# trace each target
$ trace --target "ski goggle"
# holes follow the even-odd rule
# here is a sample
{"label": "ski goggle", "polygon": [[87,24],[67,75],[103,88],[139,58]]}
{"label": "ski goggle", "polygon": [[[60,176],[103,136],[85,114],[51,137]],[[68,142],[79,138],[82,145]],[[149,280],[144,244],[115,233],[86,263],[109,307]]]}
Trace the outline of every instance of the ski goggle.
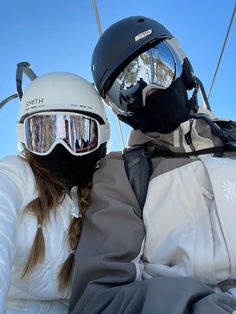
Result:
{"label": "ski goggle", "polygon": [[119,75],[109,91],[107,92],[108,100],[115,104],[119,104],[118,109],[122,114],[129,114],[129,104],[132,103],[135,97],[141,97],[144,106],[147,93],[152,89],[166,89],[182,74],[182,63],[179,57],[173,48],[166,42],[162,40],[162,42],[142,53],[128,64]]}
{"label": "ski goggle", "polygon": [[61,112],[40,112],[42,113],[33,114],[27,117],[21,125],[23,124],[23,128],[21,136],[21,142],[23,142],[28,150],[37,155],[48,155],[58,143],[62,144],[71,154],[78,156],[90,153],[95,150],[100,146],[102,127],[96,119],[79,113]]}

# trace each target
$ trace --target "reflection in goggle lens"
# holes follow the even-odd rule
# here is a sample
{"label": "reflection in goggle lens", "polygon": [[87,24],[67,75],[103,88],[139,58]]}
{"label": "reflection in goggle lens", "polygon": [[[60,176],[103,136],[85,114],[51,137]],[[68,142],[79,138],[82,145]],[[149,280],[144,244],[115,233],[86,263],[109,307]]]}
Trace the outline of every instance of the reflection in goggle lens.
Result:
{"label": "reflection in goggle lens", "polygon": [[138,82],[141,78],[146,84],[155,84],[163,88],[168,88],[174,80],[175,76],[175,61],[173,56],[168,46],[163,42],[158,45],[146,51],[130,62],[120,74],[117,79],[120,85],[120,89],[127,89]]}
{"label": "reflection in goggle lens", "polygon": [[24,123],[25,125],[25,144],[28,149],[34,153],[45,154],[50,150],[54,143],[55,143],[59,140],[65,142],[68,150],[79,154],[91,151],[98,147],[98,127],[96,119],[79,114],[71,114],[65,113],[61,114],[58,113],[54,114],[38,114],[27,117]]}
{"label": "reflection in goggle lens", "polygon": [[167,89],[182,72],[182,64],[178,56],[172,47],[164,41],[144,52],[129,63],[119,75],[107,94],[109,100],[114,104],[120,104],[117,108],[118,112],[125,114],[128,114],[134,110],[139,106],[138,101],[143,98],[143,102],[145,99],[145,95],[142,95],[142,92],[146,86],[145,92],[149,88]]}

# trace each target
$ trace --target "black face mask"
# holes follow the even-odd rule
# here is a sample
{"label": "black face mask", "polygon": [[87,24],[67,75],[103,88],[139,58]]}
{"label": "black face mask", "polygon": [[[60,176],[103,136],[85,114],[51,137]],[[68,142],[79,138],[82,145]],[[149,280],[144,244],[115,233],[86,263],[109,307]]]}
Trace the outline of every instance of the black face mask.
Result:
{"label": "black face mask", "polygon": [[49,155],[45,156],[38,156],[38,160],[45,166],[50,168],[56,172],[60,176],[64,178],[68,184],[68,186],[72,186],[77,185],[82,186],[89,182],[92,178],[94,172],[96,168],[97,163],[101,158],[105,156],[106,150],[106,145],[102,144],[98,149],[91,153],[87,154],[83,156],[75,156],[69,153],[66,148],[62,144],[58,144]]}
{"label": "black face mask", "polygon": [[142,110],[133,117],[135,124],[139,128],[144,132],[150,132],[169,133],[176,129],[180,124],[188,119],[189,115],[189,108],[188,97],[186,89],[184,84],[179,77],[167,90],[159,90],[152,94],[146,97],[146,101],[145,106]]}

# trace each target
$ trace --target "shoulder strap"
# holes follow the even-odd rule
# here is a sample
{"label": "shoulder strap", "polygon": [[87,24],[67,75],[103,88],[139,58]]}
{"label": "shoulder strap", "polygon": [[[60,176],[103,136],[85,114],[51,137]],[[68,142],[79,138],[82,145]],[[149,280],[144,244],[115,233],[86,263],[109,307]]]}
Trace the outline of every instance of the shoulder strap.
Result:
{"label": "shoulder strap", "polygon": [[137,147],[133,148],[125,148],[123,152],[123,156],[124,164],[127,176],[133,189],[136,196],[139,202],[140,207],[142,210],[145,203],[148,186],[150,175],[151,177],[152,169],[151,159],[144,147]]}

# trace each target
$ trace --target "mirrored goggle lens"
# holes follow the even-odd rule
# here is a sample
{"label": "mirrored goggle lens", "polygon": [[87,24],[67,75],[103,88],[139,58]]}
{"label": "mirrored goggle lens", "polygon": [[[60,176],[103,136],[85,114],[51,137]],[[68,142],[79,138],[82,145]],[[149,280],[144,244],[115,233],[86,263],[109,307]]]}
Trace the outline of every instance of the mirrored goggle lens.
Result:
{"label": "mirrored goggle lens", "polygon": [[158,45],[146,51],[130,62],[120,74],[118,80],[120,84],[122,89],[127,89],[136,84],[140,79],[146,83],[147,85],[151,84],[155,84],[162,88],[168,88],[174,80],[176,71],[175,62],[174,58],[169,48],[164,41]]}
{"label": "mirrored goggle lens", "polygon": [[[118,98],[120,102],[122,97],[124,99],[126,98],[131,98],[132,96],[139,95],[146,86],[151,85],[161,89],[165,89],[169,87],[176,78],[181,74],[182,68],[180,61],[176,54],[173,50],[167,43],[163,41],[156,46],[151,48],[140,55],[130,62],[120,74],[117,78],[112,87],[107,94],[112,102],[117,103]],[[121,98],[119,94],[121,94]],[[122,106],[124,105],[122,102]]]}
{"label": "mirrored goggle lens", "polygon": [[95,150],[98,146],[98,122],[94,119],[84,115],[63,113],[63,114],[55,113],[57,114],[38,114],[28,117],[25,121],[25,145],[31,152],[42,154],[47,154],[55,144],[60,142],[64,144],[68,150],[77,155]]}

